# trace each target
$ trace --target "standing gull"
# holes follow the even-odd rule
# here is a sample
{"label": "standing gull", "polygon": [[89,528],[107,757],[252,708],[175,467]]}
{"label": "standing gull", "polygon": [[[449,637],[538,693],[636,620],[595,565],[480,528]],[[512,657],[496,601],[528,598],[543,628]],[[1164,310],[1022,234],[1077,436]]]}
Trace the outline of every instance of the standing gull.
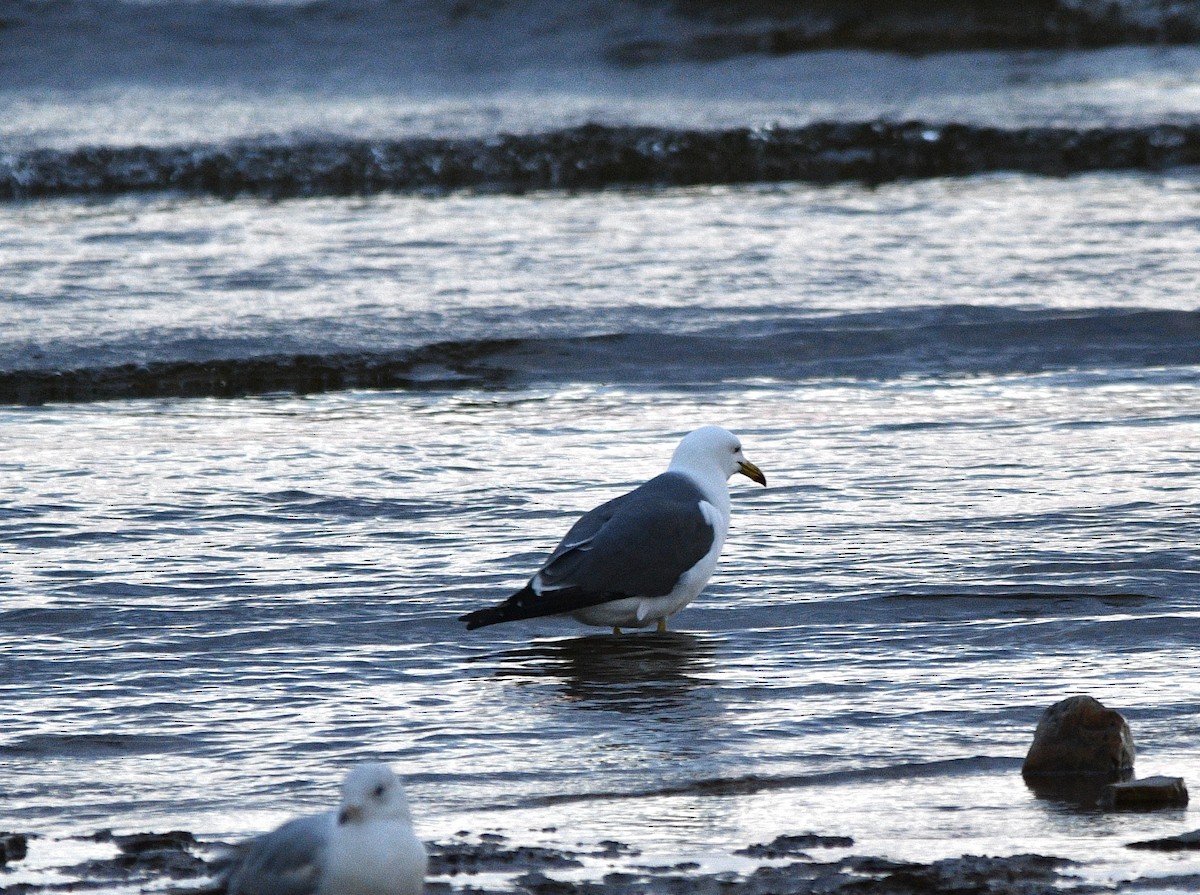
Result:
{"label": "standing gull", "polygon": [[520,619],[566,614],[587,625],[612,626],[616,634],[623,627],[644,627],[656,622],[659,633],[667,631],[666,619],[697,597],[714,571],[729,525],[731,507],[727,479],[738,472],[765,486],[765,477],[758,467],[744,458],[740,442],[731,432],[716,426],[705,426],[686,435],[677,447],[667,470],[630,492],[600,505],[580,518],[525,587],[495,607],[474,611],[460,617],[469,629]]}
{"label": "standing gull", "polygon": [[421,895],[427,863],[426,849],[413,832],[408,805],[400,781],[384,763],[363,763],[349,772],[342,785],[342,799],[338,810],[292,820],[240,847],[226,878],[226,895]]}

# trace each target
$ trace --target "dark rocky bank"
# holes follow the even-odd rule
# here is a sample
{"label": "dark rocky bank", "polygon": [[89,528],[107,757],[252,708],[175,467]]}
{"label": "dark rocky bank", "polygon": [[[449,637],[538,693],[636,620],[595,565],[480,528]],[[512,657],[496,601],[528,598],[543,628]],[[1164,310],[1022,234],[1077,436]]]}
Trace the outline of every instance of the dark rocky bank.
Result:
{"label": "dark rocky bank", "polygon": [[[428,893],[470,892],[474,895],[790,895],[906,895],[946,893],[1018,893],[1022,895],[1078,895],[1115,889],[1083,883],[1073,871],[1078,865],[1067,859],[1028,854],[1003,857],[964,856],[924,864],[857,855],[828,858],[828,850],[852,847],[849,837],[810,835],[780,836],[771,843],[751,845],[736,852],[764,862],[746,872],[703,872],[693,863],[659,867],[640,863],[638,849],[614,841],[579,850],[514,845],[501,835],[460,833],[453,841],[431,845]],[[186,831],[119,836],[103,830],[88,840],[115,845],[116,855],[56,870],[56,882],[4,885],[0,875],[0,892],[9,895],[122,888],[142,890],[166,888],[181,895],[220,895],[219,869],[223,843],[203,843]],[[1136,891],[1157,886],[1162,880],[1146,879],[1120,882],[1114,891]],[[1200,874],[1172,877],[1172,885],[1194,889],[1200,885]],[[36,848],[38,837],[30,835],[31,848]],[[508,878],[497,884],[497,875]]]}
{"label": "dark rocky bank", "polygon": [[818,123],[803,127],[710,131],[590,125],[549,133],[480,139],[341,140],[162,147],[88,147],[71,150],[40,149],[0,158],[0,201],[66,196],[107,196],[168,191],[230,198],[245,195],[274,198],[379,194],[384,192],[437,193],[464,190],[511,193],[542,190],[586,191],[609,188],[793,182],[830,183],[846,181],[880,184],[900,180],[1010,172],[1055,176],[1110,170],[1156,171],[1200,164],[1200,124],[1083,129],[1045,127],[1014,129],[919,122],[874,122]]}
{"label": "dark rocky bank", "polygon": [[483,362],[515,343],[502,340],[462,343],[440,343],[409,351],[358,354],[294,355],[196,361],[168,361],[71,370],[28,370],[0,371],[0,404],[40,405],[45,403],[191,397],[236,397],[282,392],[308,394],[347,389],[412,389],[467,386],[484,388],[503,381],[504,369]]}

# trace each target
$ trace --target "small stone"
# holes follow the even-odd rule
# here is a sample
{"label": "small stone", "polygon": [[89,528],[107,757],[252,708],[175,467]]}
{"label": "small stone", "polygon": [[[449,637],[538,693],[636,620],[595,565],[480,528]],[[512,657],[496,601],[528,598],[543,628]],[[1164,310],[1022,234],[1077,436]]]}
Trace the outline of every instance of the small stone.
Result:
{"label": "small stone", "polygon": [[578,890],[572,883],[556,880],[548,877],[539,871],[532,871],[514,879],[518,887],[536,895],[574,895]]}
{"label": "small stone", "polygon": [[1063,700],[1049,707],[1042,715],[1022,768],[1024,776],[1067,775],[1107,775],[1117,779],[1131,772],[1134,764],[1135,748],[1131,732],[1125,718],[1117,711],[1107,708],[1091,696],[1081,695]]}
{"label": "small stone", "polygon": [[20,860],[26,857],[27,851],[27,838],[24,834],[16,833],[0,832],[0,867],[4,866],[7,862]]}
{"label": "small stone", "polygon": [[185,831],[170,831],[165,833],[142,833],[126,835],[112,835],[112,839],[117,845],[121,852],[128,854],[139,854],[150,851],[165,850],[176,850],[185,851],[190,847],[198,844],[192,833]]}
{"label": "small stone", "polygon": [[1100,806],[1112,810],[1134,809],[1149,810],[1160,808],[1186,806],[1188,802],[1188,793],[1183,779],[1177,777],[1155,776],[1138,780],[1107,785],[1101,793]]}
{"label": "small stone", "polygon": [[599,850],[593,854],[596,857],[607,858],[611,859],[626,856],[634,857],[640,855],[640,851],[623,843],[613,840],[603,840],[597,843]]}

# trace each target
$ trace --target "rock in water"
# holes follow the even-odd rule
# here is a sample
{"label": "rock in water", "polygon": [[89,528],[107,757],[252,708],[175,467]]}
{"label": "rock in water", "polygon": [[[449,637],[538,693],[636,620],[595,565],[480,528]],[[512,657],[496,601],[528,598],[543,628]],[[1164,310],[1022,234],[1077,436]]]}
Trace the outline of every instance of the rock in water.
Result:
{"label": "rock in water", "polygon": [[1175,836],[1129,843],[1127,847],[1133,849],[1152,850],[1169,852],[1191,850],[1200,850],[1200,829]]}
{"label": "rock in water", "polygon": [[26,835],[18,833],[0,832],[0,868],[10,861],[20,860],[26,857],[27,849],[27,839]]}
{"label": "rock in water", "polygon": [[1130,729],[1124,717],[1117,711],[1107,708],[1091,696],[1081,695],[1065,699],[1047,708],[1040,720],[1022,768],[1022,774],[1027,777],[1052,776],[1105,776],[1111,779],[1125,779],[1133,770],[1135,747]]}
{"label": "rock in water", "polygon": [[1105,787],[1100,798],[1100,807],[1112,810],[1149,810],[1167,807],[1179,807],[1186,806],[1188,802],[1188,793],[1183,779],[1177,777],[1155,776],[1133,781],[1111,784]]}

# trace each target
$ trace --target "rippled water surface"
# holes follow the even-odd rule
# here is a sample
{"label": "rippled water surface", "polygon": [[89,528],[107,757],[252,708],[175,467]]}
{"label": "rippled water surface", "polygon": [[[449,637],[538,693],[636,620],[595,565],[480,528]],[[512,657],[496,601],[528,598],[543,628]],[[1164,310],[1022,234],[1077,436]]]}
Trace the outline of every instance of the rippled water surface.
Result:
{"label": "rippled water surface", "polygon": [[313,4],[74,0],[59,5],[7,3],[5,31],[0,33],[0,144],[13,149],[213,143],[252,138],[287,139],[335,134],[370,139],[413,136],[527,133],[594,122],[647,124],[681,128],[796,126],[819,120],[915,119],[1012,127],[1033,126],[1149,125],[1193,121],[1200,98],[1200,51],[1194,46],[1115,47],[1091,51],[982,51],[910,55],[856,50],[747,56],[642,66],[612,65],[611,52],[624,45],[653,44],[682,26],[654,4],[580,2],[565,13],[561,5],[537,0],[520,4],[474,4],[482,14],[463,14],[464,5],[436,0],[392,5],[344,0]]}
{"label": "rippled water surface", "polygon": [[[15,205],[0,209],[0,288],[8,321],[0,347],[6,369],[401,347],[501,336],[513,339],[494,385],[214,400],[124,401],[0,408],[0,678],[6,827],[40,835],[9,880],[38,879],[82,848],[69,835],[185,828],[206,839],[238,838],[328,803],[347,764],[374,755],[403,771],[425,839],[494,829],[524,843],[631,842],[653,858],[697,857],[707,866],[736,866],[733,849],[791,832],[853,835],[855,853],[918,859],[1031,851],[1084,859],[1089,879],[1195,869],[1189,859],[1124,851],[1125,842],[1195,828],[1188,811],[1114,817],[1036,796],[1017,773],[1042,709],[1085,691],[1127,714],[1139,747],[1138,772],[1198,777],[1200,674],[1196,505],[1200,484],[1200,351],[1196,337],[1196,180],[1182,173],[1162,177],[996,178],[887,186],[678,191],[580,196],[405,198],[267,203],[157,199]],[[681,434],[706,421],[734,428],[771,486],[734,481],[734,525],[715,579],[669,634],[613,637],[550,619],[464,632],[455,617],[515,590],[579,513],[660,471]]]}
{"label": "rippled water surface", "polygon": [[[966,362],[973,369],[1039,368],[1057,362],[1094,364],[1112,357],[1056,355],[1058,343],[1034,346],[1027,364],[1020,360],[1023,339],[1071,340],[1086,323],[1045,322],[1047,312],[1089,318],[1105,311],[1194,310],[1200,235],[1196,177],[1182,173],[1155,177],[1098,175],[1061,180],[1009,176],[891,185],[868,191],[858,186],[754,188],[527,196],[381,197],[369,200],[220,201],[163,199],[18,204],[0,207],[0,308],[8,323],[0,334],[0,369],[65,368],[158,360],[390,349],[450,340],[702,333],[743,339],[735,356],[719,349],[703,359],[718,373],[748,357],[763,358],[762,337],[803,331],[842,340],[835,353],[811,372],[871,376],[893,371],[862,354],[861,334],[894,328],[901,364],[941,372]],[[1159,348],[1119,324],[1104,324],[1138,364],[1200,359],[1191,340],[1180,356],[1156,359]],[[919,343],[921,325],[976,324],[979,334],[953,352]],[[575,356],[560,369],[532,368],[534,376],[573,376],[589,359]]]}

